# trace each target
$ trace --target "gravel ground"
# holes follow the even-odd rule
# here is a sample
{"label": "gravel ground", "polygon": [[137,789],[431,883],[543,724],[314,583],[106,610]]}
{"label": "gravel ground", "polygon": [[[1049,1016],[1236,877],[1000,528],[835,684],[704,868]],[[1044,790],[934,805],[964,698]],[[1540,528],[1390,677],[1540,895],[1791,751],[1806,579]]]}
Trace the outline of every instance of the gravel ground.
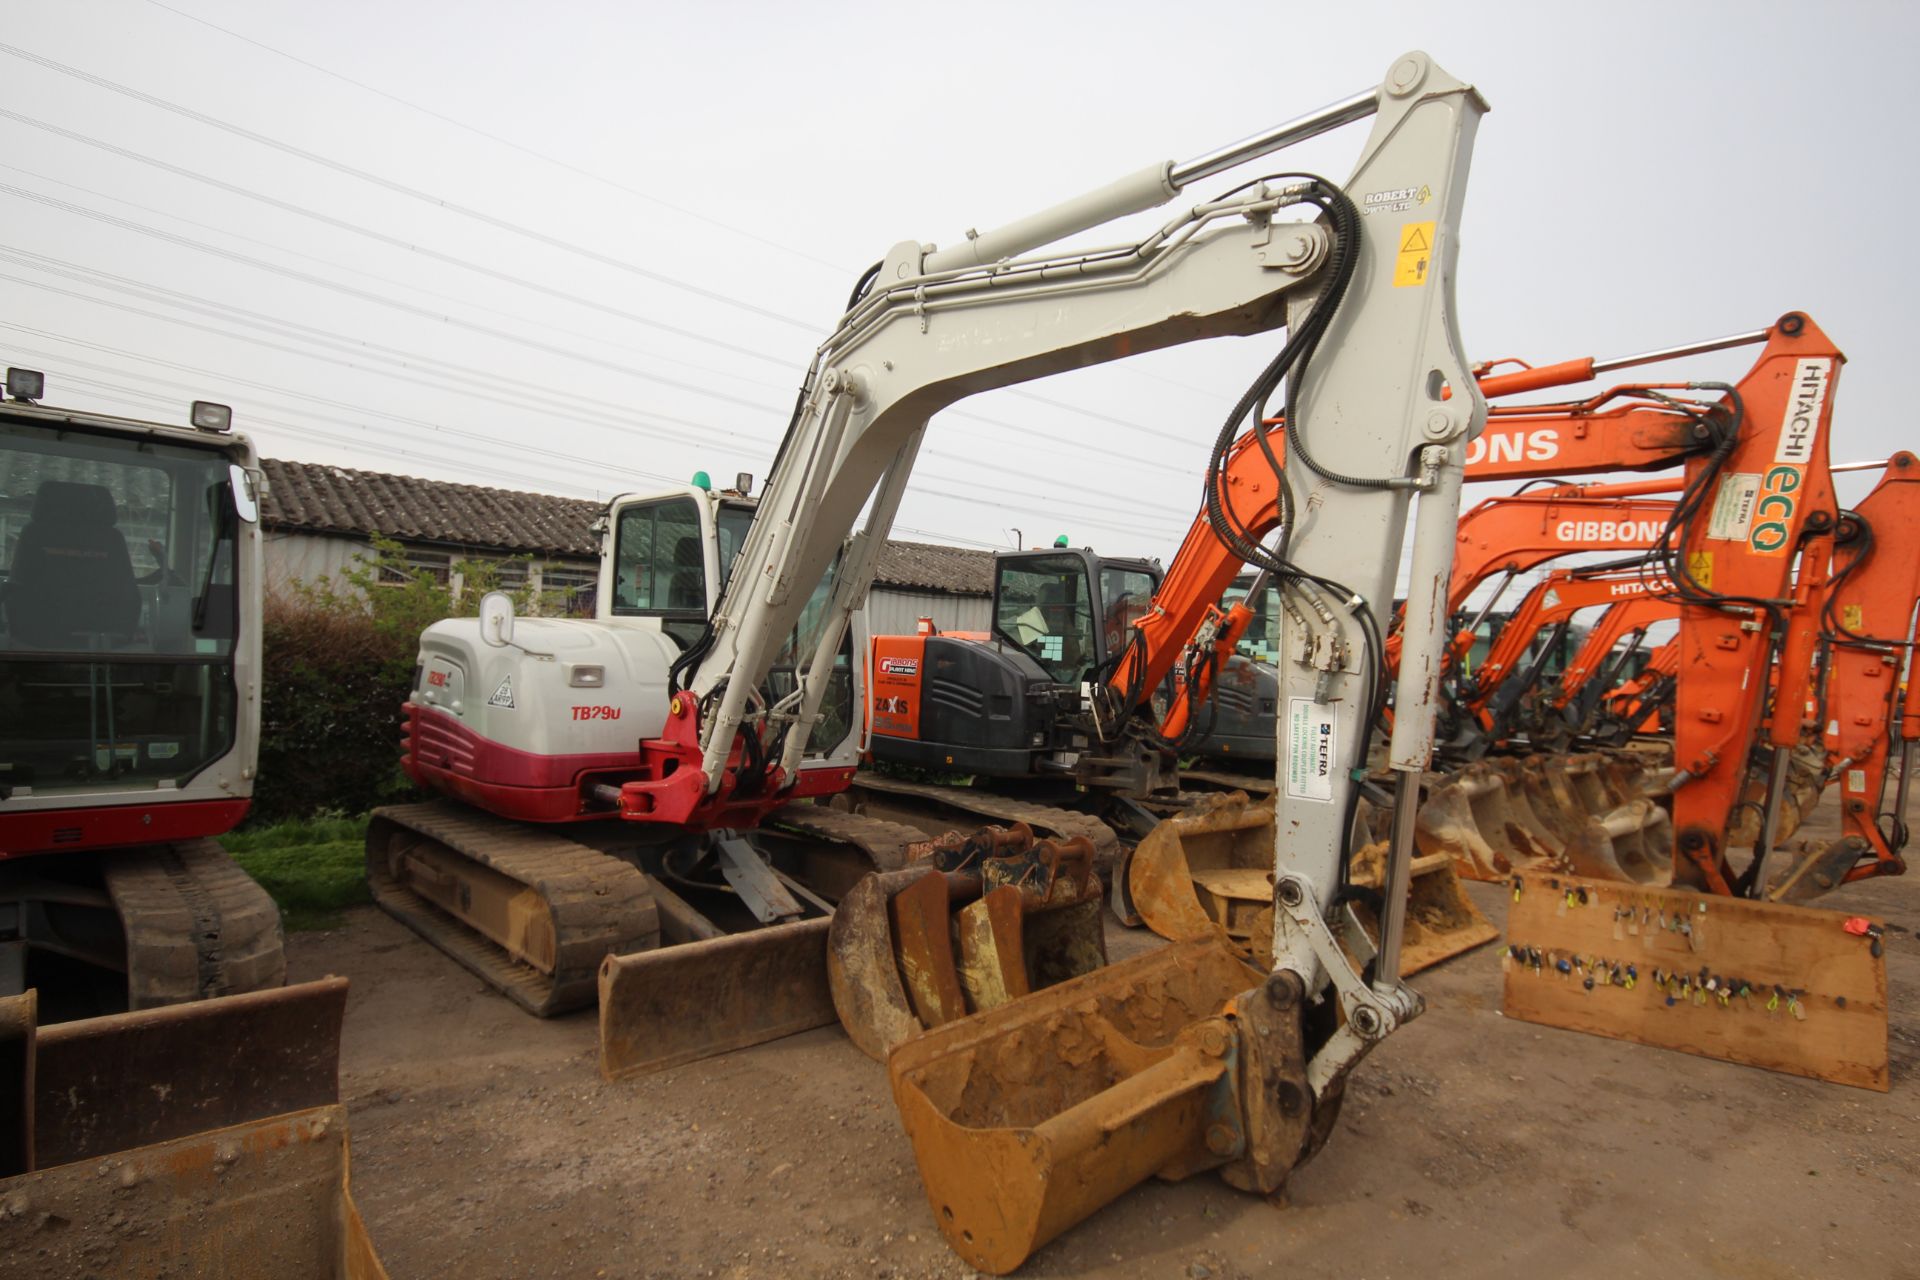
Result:
{"label": "gravel ground", "polygon": [[[1911,1215],[1920,1173],[1920,1013],[1913,996],[1920,983],[1920,876],[1854,885],[1829,902],[1887,919],[1893,1091],[1881,1095],[1507,1020],[1501,1017],[1497,947],[1457,959],[1418,979],[1430,1011],[1362,1064],[1330,1147],[1295,1176],[1284,1208],[1235,1192],[1211,1176],[1140,1187],[1039,1253],[1021,1273],[1030,1276],[1349,1276],[1920,1277],[1920,1227]],[[355,1196],[395,1280],[434,1277],[971,1277],[936,1232],[880,1069],[829,1028],[644,1079],[607,1084],[596,1073],[594,1017],[531,1019],[373,908],[354,908],[338,930],[291,939],[292,978],[341,973],[352,979],[341,1086],[351,1109]],[[1507,896],[1491,885],[1469,890],[1498,924]],[[1116,955],[1152,944],[1116,929]]]}

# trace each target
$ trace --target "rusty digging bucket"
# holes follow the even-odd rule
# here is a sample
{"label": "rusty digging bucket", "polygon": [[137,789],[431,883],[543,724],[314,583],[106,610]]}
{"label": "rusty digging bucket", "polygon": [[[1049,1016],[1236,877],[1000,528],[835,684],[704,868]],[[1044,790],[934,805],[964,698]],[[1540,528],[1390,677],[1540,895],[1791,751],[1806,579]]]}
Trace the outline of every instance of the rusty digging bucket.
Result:
{"label": "rusty digging bucket", "polygon": [[1416,839],[1422,854],[1448,856],[1458,876],[1478,880],[1503,880],[1517,870],[1547,869],[1631,883],[1662,885],[1671,883],[1674,845],[1670,815],[1655,799],[1640,792],[1641,764],[1631,754],[1591,754],[1478,761],[1429,783],[1417,820]]}
{"label": "rusty digging bucket", "polygon": [[[1136,846],[1127,868],[1129,895],[1144,924],[1172,941],[1222,933],[1234,950],[1264,971],[1272,967],[1272,872],[1275,841],[1273,797],[1252,804],[1243,793],[1226,793],[1208,807],[1163,820]],[[1498,930],[1467,897],[1446,856],[1426,855],[1415,858],[1403,941],[1402,978],[1496,939]],[[1383,883],[1386,845],[1376,841],[1356,853],[1352,870],[1353,883],[1376,889]],[[1374,923],[1369,912],[1365,923],[1372,932]]]}
{"label": "rusty digging bucket", "polygon": [[894,1046],[926,1029],[1000,1006],[1106,965],[1101,885],[1093,873],[1093,845],[1082,836],[1067,840],[1037,839],[1024,822],[1008,827],[989,826],[969,835],[954,833],[907,848],[916,865],[865,877],[839,902],[827,935],[827,973],[834,1008],[854,1044],[882,1062]]}
{"label": "rusty digging bucket", "polygon": [[905,1040],[889,1056],[889,1077],[935,1221],[953,1251],[976,1269],[1004,1275],[1057,1236],[1149,1177],[1176,1180],[1213,1168],[1240,1188],[1271,1195],[1324,1138],[1338,1109],[1338,1091],[1316,1106],[1305,1075],[1300,980],[1288,972],[1267,977],[1233,953],[1217,933],[1160,948]]}
{"label": "rusty digging bucket", "polygon": [[386,1280],[349,1191],[346,1110],[338,1098],[337,1059],[347,981],[328,980],[38,1028],[34,992],[0,1001],[0,1085],[6,1092],[0,1128],[0,1277],[44,1279],[190,1277],[218,1280]]}

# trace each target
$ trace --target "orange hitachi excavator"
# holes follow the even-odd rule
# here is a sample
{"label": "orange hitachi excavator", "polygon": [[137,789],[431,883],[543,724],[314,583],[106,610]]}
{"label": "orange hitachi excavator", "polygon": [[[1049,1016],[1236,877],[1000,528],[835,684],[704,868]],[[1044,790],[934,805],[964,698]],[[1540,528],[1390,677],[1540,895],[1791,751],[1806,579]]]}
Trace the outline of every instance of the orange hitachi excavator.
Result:
{"label": "orange hitachi excavator", "polygon": [[[1915,606],[1920,597],[1920,559],[1911,552],[1920,536],[1920,459],[1905,450],[1889,458],[1876,488],[1853,510],[1843,513],[1837,530],[1833,572],[1813,598],[1824,674],[1814,725],[1825,751],[1825,781],[1840,780],[1842,834],[1838,839],[1800,851],[1786,874],[1768,888],[1769,897],[1801,900],[1851,880],[1905,871],[1901,851],[1909,838],[1904,816],[1916,737],[1920,737],[1920,685],[1912,670]],[[1896,772],[1891,807],[1886,796],[1889,766]]]}
{"label": "orange hitachi excavator", "polygon": [[[1677,667],[1679,648],[1677,637],[1648,653],[1637,672],[1628,673],[1625,666],[1640,652],[1655,624],[1676,624],[1678,607],[1667,597],[1648,596],[1619,602],[1600,616],[1552,684],[1540,690],[1532,705],[1521,710],[1520,719],[1532,740],[1551,744],[1594,733],[1594,720],[1601,702],[1648,672],[1670,676]],[[1624,725],[1610,725],[1607,739],[1618,743]],[[1638,727],[1625,729],[1629,737]]]}
{"label": "orange hitachi excavator", "polygon": [[1562,671],[1573,677],[1581,664],[1591,664],[1590,649],[1606,654],[1623,634],[1658,617],[1672,618],[1675,608],[1659,594],[1671,588],[1663,577],[1645,572],[1643,564],[1603,569],[1556,569],[1535,585],[1501,626],[1478,670],[1460,676],[1453,689],[1455,751],[1469,755],[1480,754],[1520,727],[1525,698],[1542,686],[1551,657],[1562,650],[1562,642],[1576,615],[1599,607],[1606,612]]}
{"label": "orange hitachi excavator", "polygon": [[[1757,342],[1764,350],[1740,383],[1667,383],[1617,387],[1583,401],[1541,406],[1494,406],[1480,465],[1513,478],[1580,470],[1685,464],[1677,484],[1665,480],[1522,496],[1554,507],[1556,520],[1529,530],[1534,542],[1518,544],[1485,504],[1463,518],[1453,577],[1455,585],[1507,570],[1510,576],[1565,553],[1538,545],[1550,533],[1597,551],[1620,546],[1623,522],[1651,546],[1655,568],[1671,582],[1681,629],[1691,637],[1676,674],[1674,806],[1681,856],[1673,870],[1678,879],[1726,894],[1745,886],[1725,862],[1728,818],[1742,802],[1753,745],[1764,723],[1771,739],[1798,735],[1799,725],[1767,722],[1760,696],[1777,656],[1783,673],[1777,705],[1790,709],[1805,704],[1816,633],[1786,625],[1816,587],[1837,517],[1826,456],[1833,386],[1843,356],[1804,315],[1791,312],[1767,330],[1710,344],[1708,349]],[[1219,612],[1210,637],[1200,628],[1239,561],[1267,563],[1258,541],[1285,522],[1293,501],[1256,464],[1279,443],[1257,432],[1218,449],[1209,473],[1209,512],[1170,567],[1155,609],[1137,628],[1142,638],[1116,666],[1114,688],[1148,690],[1174,665],[1154,632],[1186,628],[1220,652],[1228,651],[1233,611]],[[1601,366],[1574,362],[1482,380],[1491,393],[1555,385]],[[1787,750],[1775,750],[1763,799],[1760,853],[1772,843],[1785,787]],[[1617,502],[1678,489],[1678,497],[1656,510],[1622,508]],[[1205,686],[1188,678],[1187,703],[1198,706]],[[1598,496],[1594,510],[1579,513],[1574,504]],[[1206,663],[1187,664],[1205,680]],[[1689,354],[1699,346],[1649,356]],[[1809,567],[1796,581],[1795,563]]]}

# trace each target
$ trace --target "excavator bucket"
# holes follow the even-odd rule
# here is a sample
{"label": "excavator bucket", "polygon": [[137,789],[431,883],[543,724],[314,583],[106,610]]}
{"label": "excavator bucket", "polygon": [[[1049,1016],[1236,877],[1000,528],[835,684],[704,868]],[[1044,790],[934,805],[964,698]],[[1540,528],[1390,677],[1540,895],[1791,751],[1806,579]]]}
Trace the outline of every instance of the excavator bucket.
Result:
{"label": "excavator bucket", "polygon": [[347,982],[334,977],[297,986],[37,1028],[33,992],[0,1003],[0,1074],[5,1074],[7,1131],[0,1138],[0,1253],[0,1277],[60,1278],[193,1276],[245,1280],[382,1280],[386,1278],[349,1191],[346,1110],[338,1099],[337,1058]]}
{"label": "excavator bucket", "polygon": [[1179,1179],[1213,1168],[1241,1188],[1272,1194],[1305,1156],[1337,1107],[1337,1095],[1317,1106],[1306,1083],[1298,980],[1289,974],[1264,975],[1237,956],[1217,933],[1160,948],[907,1039],[887,1059],[891,1085],[937,1225],[952,1248],[970,1266],[1005,1275],[1049,1241],[1147,1178]]}
{"label": "excavator bucket", "polygon": [[1481,760],[1430,782],[1416,822],[1416,839],[1423,854],[1448,856],[1459,877],[1499,881],[1520,869],[1556,870],[1633,883],[1663,885],[1671,881],[1673,837],[1670,817],[1657,801],[1641,792],[1642,765],[1635,757],[1597,754]]}
{"label": "excavator bucket", "polygon": [[884,1061],[892,1048],[922,1031],[1003,1006],[1106,964],[1100,884],[1092,873],[1093,851],[1088,841],[1039,839],[1021,822],[1009,828],[988,827],[969,835],[953,834],[912,847],[919,865],[867,877],[842,899],[829,928],[826,961],[834,1009],[853,1042],[873,1058]]}
{"label": "excavator bucket", "polygon": [[[1210,807],[1170,818],[1159,824],[1134,850],[1128,871],[1131,897],[1144,922],[1161,936],[1176,940],[1222,934],[1235,951],[1263,968],[1271,967],[1273,799],[1250,804],[1244,794],[1230,793]],[[1414,860],[1402,953],[1401,977],[1407,976],[1495,939],[1499,932],[1466,895],[1445,855],[1425,855]],[[1351,869],[1354,883],[1377,888],[1383,881],[1385,844],[1374,843],[1360,850]]]}

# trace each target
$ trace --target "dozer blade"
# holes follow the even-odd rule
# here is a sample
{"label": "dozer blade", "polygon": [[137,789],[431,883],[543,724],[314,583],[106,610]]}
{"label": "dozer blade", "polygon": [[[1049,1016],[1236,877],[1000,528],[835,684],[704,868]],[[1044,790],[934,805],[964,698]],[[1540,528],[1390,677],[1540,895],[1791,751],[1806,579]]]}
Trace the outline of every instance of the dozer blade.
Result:
{"label": "dozer blade", "polygon": [[1231,952],[1217,935],[1169,945],[906,1040],[888,1058],[890,1081],[934,1217],[949,1245],[972,1267],[1007,1274],[1049,1241],[1150,1176],[1174,1180],[1217,1167],[1232,1185],[1272,1194],[1312,1148],[1316,1108],[1306,1081],[1298,980],[1288,973],[1267,978]]}
{"label": "dozer blade", "polygon": [[829,934],[827,963],[834,1007],[851,1040],[869,1056],[883,1061],[892,1047],[927,1028],[944,1025],[1105,965],[1101,887],[1092,873],[1092,849],[1082,840],[1035,839],[1030,829],[1018,823],[1012,828],[988,827],[970,836],[955,834],[917,847],[920,866],[865,877],[838,905]]}
{"label": "dozer blade", "polygon": [[[1273,799],[1253,803],[1235,795],[1208,809],[1163,820],[1134,850],[1129,873],[1131,895],[1146,925],[1172,941],[1221,934],[1236,951],[1262,968],[1271,968]],[[1414,860],[1402,950],[1401,976],[1407,976],[1495,939],[1499,932],[1466,895],[1446,856],[1428,855]],[[1383,879],[1385,844],[1375,842],[1357,852],[1352,869],[1354,884],[1377,888]]]}
{"label": "dozer blade", "polygon": [[30,992],[0,1014],[0,1054],[17,1067],[30,1064],[31,1097],[9,1096],[5,1148],[24,1157],[29,1169],[0,1181],[0,1277],[211,1277],[220,1280],[385,1280],[349,1190],[346,1109],[338,1103],[337,1054],[347,983],[336,978],[292,987],[50,1026],[33,1033]]}
{"label": "dozer blade", "polygon": [[823,917],[736,934],[717,936],[604,959],[599,975],[600,1068],[609,1081],[658,1071],[833,1023],[836,1014],[827,976],[826,952],[829,919]]}

